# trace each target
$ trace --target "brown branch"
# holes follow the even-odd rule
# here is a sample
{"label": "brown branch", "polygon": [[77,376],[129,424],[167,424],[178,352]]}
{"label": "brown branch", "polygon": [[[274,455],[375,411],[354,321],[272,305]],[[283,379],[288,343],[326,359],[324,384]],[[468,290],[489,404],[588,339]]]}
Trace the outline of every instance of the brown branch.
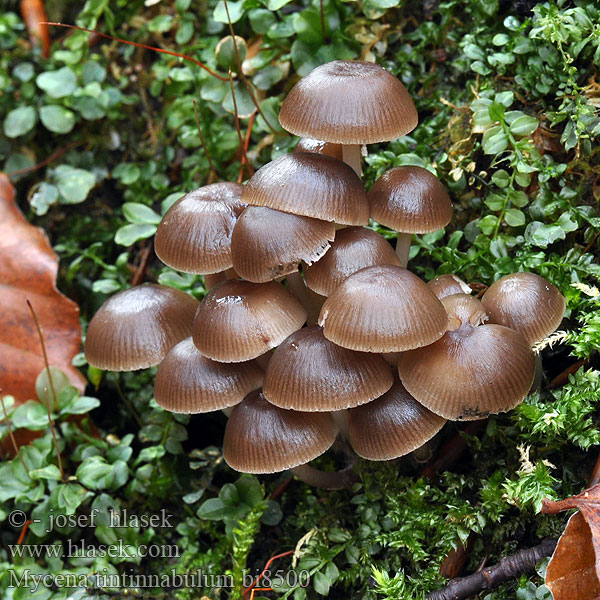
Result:
{"label": "brown branch", "polygon": [[7,176],[12,177],[32,172],[46,166],[51,162],[61,156],[69,150],[76,146],[82,144],[82,142],[73,142],[57,150],[45,160],[31,167],[28,167],[6,173]]}
{"label": "brown branch", "polygon": [[547,539],[537,546],[522,550],[513,555],[504,558],[496,565],[485,568],[469,576],[454,579],[446,587],[427,594],[427,600],[462,600],[516,578],[523,574],[534,573],[536,564],[543,558],[552,555],[557,544],[557,539]]}
{"label": "brown branch", "polygon": [[196,123],[199,136],[204,152],[210,167],[210,171],[217,180],[219,180],[219,176],[211,157],[201,129],[199,115],[195,98],[193,102]]}
{"label": "brown branch", "polygon": [[230,87],[231,91],[234,110],[235,122],[238,139],[242,156],[241,161],[241,165],[243,168],[246,163],[249,166],[245,150],[244,141],[241,132],[239,120],[239,114],[235,95],[235,91],[232,73],[229,69],[230,83]]}
{"label": "brown branch", "polygon": [[[58,406],[57,397],[51,373],[43,334],[39,320],[29,299],[27,299],[26,302],[30,311],[35,324],[41,345],[45,367],[47,372],[50,390],[52,399],[55,406]],[[57,456],[59,470],[63,481],[65,481],[65,473],[63,468],[62,459],[59,448],[55,429],[51,415],[49,398],[47,396],[46,404],[48,419]]]}
{"label": "brown branch", "polygon": [[132,277],[131,282],[131,286],[134,287],[139,285],[143,282],[146,273],[150,258],[153,245],[151,241],[150,243],[146,243],[139,256],[139,262]]}

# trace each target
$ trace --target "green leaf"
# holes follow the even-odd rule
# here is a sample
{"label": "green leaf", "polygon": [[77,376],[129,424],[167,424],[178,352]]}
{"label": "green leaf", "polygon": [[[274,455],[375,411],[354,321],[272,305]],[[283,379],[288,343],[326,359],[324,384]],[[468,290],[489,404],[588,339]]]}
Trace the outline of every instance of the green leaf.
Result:
{"label": "green leaf", "polygon": [[155,32],[159,32],[163,33],[168,31],[171,29],[173,21],[173,15],[163,14],[155,17],[148,22],[148,27],[149,31]]}
{"label": "green leaf", "polygon": [[40,216],[46,214],[50,206],[56,202],[58,198],[58,191],[57,187],[46,182],[41,182],[39,186],[30,198],[30,205],[36,214]]}
{"label": "green leaf", "polygon": [[257,506],[263,499],[263,493],[262,488],[258,480],[254,477],[243,476],[235,482],[240,501],[251,507]]}
{"label": "green leaf", "polygon": [[115,235],[115,242],[120,245],[129,246],[140,240],[151,237],[156,231],[156,226],[148,224],[129,224],[118,229]]}
{"label": "green leaf", "polygon": [[538,120],[534,117],[523,115],[512,122],[510,126],[510,130],[513,135],[525,136],[533,133],[537,129],[539,124]]}
{"label": "green leaf", "polygon": [[48,425],[48,417],[46,409],[40,402],[31,400],[17,407],[12,417],[13,426],[16,428],[25,428],[35,430],[45,429]]}
{"label": "green leaf", "polygon": [[205,501],[199,508],[196,515],[201,519],[214,520],[221,520],[224,516],[226,507],[224,502],[219,498],[213,498]]}
{"label": "green leaf", "polygon": [[60,410],[60,414],[85,414],[98,407],[102,403],[96,398],[83,396],[75,398],[75,399]]}
{"label": "green leaf", "polygon": [[37,117],[37,113],[34,107],[29,106],[25,106],[11,110],[7,115],[4,121],[3,128],[5,135],[10,138],[15,138],[23,135],[29,132],[35,125]]}
{"label": "green leaf", "polygon": [[267,2],[267,6],[270,11],[276,11],[278,10],[284,6],[290,3],[292,0],[268,0]]}
{"label": "green leaf", "polygon": [[[62,391],[68,388],[72,387],[70,379],[63,371],[56,367],[50,366],[50,376],[48,376],[48,371],[45,367],[37,377],[35,385],[37,397],[44,405],[49,402],[52,411],[59,407],[54,405],[54,400],[52,390],[53,389],[57,396],[56,400],[58,401]],[[50,377],[52,379],[52,387],[50,384]]]}
{"label": "green leaf", "polygon": [[497,224],[498,220],[496,216],[492,215],[488,215],[482,219],[478,224],[479,228],[484,234],[489,235],[493,233]]}
{"label": "green leaf", "polygon": [[524,213],[520,210],[515,208],[508,208],[505,213],[504,218],[507,224],[512,227],[524,225],[526,221]]}
{"label": "green leaf", "polygon": [[61,478],[61,473],[57,466],[51,464],[45,467],[37,469],[31,470],[29,473],[32,479],[37,480],[42,479],[60,481],[62,477]]}
{"label": "green leaf", "polygon": [[[244,0],[237,1],[227,1],[227,7],[229,11],[229,15],[232,23],[236,23],[244,15]],[[219,23],[228,23],[227,14],[223,0],[219,0],[213,12],[213,20]]]}
{"label": "green leaf", "polygon": [[43,124],[48,130],[56,133],[63,134],[70,132],[73,128],[75,123],[75,116],[73,112],[61,106],[55,105],[48,105],[40,107],[40,118]]}
{"label": "green leaf", "polygon": [[278,524],[283,517],[283,513],[279,504],[272,500],[267,500],[267,506],[264,512],[261,517],[261,522],[268,526],[274,526]]}
{"label": "green leaf", "polygon": [[126,219],[132,223],[137,223],[157,225],[161,222],[161,216],[156,213],[156,212],[146,205],[140,203],[128,202],[123,205],[123,211]]}
{"label": "green leaf", "polygon": [[318,571],[313,575],[313,583],[315,591],[319,594],[323,596],[327,596],[329,592],[330,588],[330,584],[328,579],[322,572]]}
{"label": "green leaf", "polygon": [[494,155],[501,153],[508,147],[508,138],[505,132],[499,126],[491,128],[484,133],[482,139],[482,146],[485,154]]}
{"label": "green leaf", "polygon": [[78,168],[74,168],[68,165],[61,165],[55,169],[56,184],[63,204],[75,204],[84,201],[96,183],[94,174],[86,170]]}
{"label": "green leaf", "polygon": [[62,98],[71,95],[75,90],[77,86],[77,80],[74,72],[68,67],[64,67],[56,71],[47,71],[37,76],[36,84],[52,98]]}
{"label": "green leaf", "polygon": [[492,175],[492,182],[500,188],[504,188],[508,186],[510,182],[510,177],[506,171],[501,169],[497,171]]}

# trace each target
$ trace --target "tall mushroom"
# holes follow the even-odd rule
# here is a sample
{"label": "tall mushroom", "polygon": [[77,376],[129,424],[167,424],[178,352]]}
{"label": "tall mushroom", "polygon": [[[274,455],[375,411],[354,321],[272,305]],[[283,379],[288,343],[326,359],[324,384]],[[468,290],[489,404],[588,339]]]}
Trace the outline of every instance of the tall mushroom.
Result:
{"label": "tall mushroom", "polygon": [[339,60],[320,65],[299,81],[288,94],[282,105],[279,120],[283,128],[296,135],[342,144],[344,161],[351,166],[360,177],[362,173],[361,164],[361,146],[396,139],[412,131],[417,126],[418,116],[411,98],[403,84],[383,67],[369,62]]}
{"label": "tall mushroom", "polygon": [[403,267],[407,266],[409,256],[412,234],[421,234],[433,232],[447,226],[452,216],[452,207],[450,199],[444,187],[437,177],[424,168],[415,166],[403,166],[388,170],[377,180],[369,192],[370,214],[375,221],[398,232],[396,251]]}

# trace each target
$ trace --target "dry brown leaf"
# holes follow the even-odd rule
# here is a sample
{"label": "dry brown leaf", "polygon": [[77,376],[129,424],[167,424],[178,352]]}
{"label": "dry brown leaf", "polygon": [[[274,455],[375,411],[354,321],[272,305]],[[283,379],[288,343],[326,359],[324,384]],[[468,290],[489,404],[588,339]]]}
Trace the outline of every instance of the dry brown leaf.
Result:
{"label": "dry brown leaf", "polygon": [[42,327],[50,364],[59,368],[67,374],[76,388],[83,392],[85,380],[81,374],[72,364],[72,359],[81,349],[81,334],[78,306],[57,290],[55,282],[58,268],[58,260],[44,232],[28,223],[15,202],[15,190],[7,176],[0,172],[0,386],[2,393],[14,396],[17,404],[36,398],[35,382],[44,365],[40,340],[26,302],[29,298]]}
{"label": "dry brown leaf", "polygon": [[600,485],[596,485],[580,494],[559,502],[544,501],[542,512],[550,514],[574,508],[580,509],[569,520],[548,566],[545,584],[552,592],[554,600],[600,600]]}
{"label": "dry brown leaf", "polygon": [[50,42],[49,26],[43,23],[48,22],[43,0],[22,0],[20,5],[21,13],[31,39],[34,44],[36,43],[41,45],[42,55],[45,59],[49,57],[51,40]]}

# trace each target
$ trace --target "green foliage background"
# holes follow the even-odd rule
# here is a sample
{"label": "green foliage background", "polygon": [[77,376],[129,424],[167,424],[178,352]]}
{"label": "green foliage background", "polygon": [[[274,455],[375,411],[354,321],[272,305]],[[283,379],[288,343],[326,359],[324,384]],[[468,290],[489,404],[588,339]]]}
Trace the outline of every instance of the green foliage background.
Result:
{"label": "green foliage background", "polygon": [[[245,573],[257,574],[271,555],[299,547],[295,571],[311,574],[307,587],[294,586],[289,578],[265,595],[277,598],[419,598],[445,584],[438,567],[450,550],[467,541],[471,547],[465,572],[561,532],[566,518],[539,515],[542,497],[564,497],[584,488],[600,444],[598,351],[600,335],[598,176],[600,11],[594,1],[556,2],[453,0],[324,0],[324,32],[318,1],[238,0],[228,4],[245,67],[262,110],[253,127],[248,155],[255,168],[290,150],[296,142],[276,123],[280,102],[298,77],[330,59],[373,58],[401,78],[412,94],[421,118],[418,128],[408,137],[368,149],[366,184],[394,165],[415,164],[434,170],[451,192],[456,214],[447,230],[414,238],[411,267],[426,279],[449,271],[484,285],[513,270],[534,270],[557,285],[568,300],[566,331],[542,352],[548,379],[578,359],[586,362],[561,388],[534,393],[511,414],[490,418],[476,436],[467,436],[469,449],[458,465],[429,479],[420,476],[422,468],[412,457],[388,464],[361,463],[362,483],[345,492],[320,492],[293,481],[275,501],[268,498],[286,477],[240,478],[224,465],[219,449],[224,423],[223,415],[179,416],[162,411],[152,399],[153,372],[103,374],[78,359],[96,392],[83,398],[63,381],[55,412],[67,480],[61,478],[44,411],[35,401],[8,411],[15,426],[43,433],[23,454],[25,466],[16,458],[0,464],[1,586],[3,599],[121,598],[119,591],[40,588],[36,591],[11,587],[11,573],[169,573],[171,569],[231,575],[234,589],[129,590],[129,597],[241,598]],[[30,45],[15,3],[0,15],[0,164],[16,183],[22,208],[34,223],[46,229],[61,259],[60,288],[81,305],[84,326],[107,296],[128,286],[163,213],[185,192],[215,179],[236,180],[241,166],[230,86],[188,61],[101,39],[90,47],[87,33],[54,29],[51,58],[45,60]],[[49,17],[190,55],[222,74],[239,71],[230,39],[217,46],[228,33],[223,1],[185,0],[155,2],[88,0],[82,10],[78,2],[46,0]],[[30,527],[28,542],[65,546],[67,538],[91,545],[125,540],[132,552],[128,557],[11,558],[7,545],[16,543],[18,532],[5,521],[15,507],[41,522]],[[173,528],[109,527],[105,523],[111,506],[139,514],[165,510],[175,518]],[[145,277],[203,297],[203,278],[177,273],[152,259]],[[542,579],[523,579],[484,595],[487,599],[543,598]],[[95,508],[104,520],[95,529],[67,527],[45,533],[51,515],[90,515]],[[143,559],[138,551],[141,544],[178,545],[180,558]],[[236,75],[235,94],[244,136],[254,104]],[[86,420],[77,428],[67,416],[88,412],[103,434],[95,438]],[[194,116],[194,99],[216,175],[205,158]],[[292,569],[289,556],[272,565],[285,575]],[[58,151],[60,155],[42,169],[25,171]],[[447,425],[439,444],[456,434],[456,426]],[[325,457],[322,466],[332,468],[335,457]]]}

